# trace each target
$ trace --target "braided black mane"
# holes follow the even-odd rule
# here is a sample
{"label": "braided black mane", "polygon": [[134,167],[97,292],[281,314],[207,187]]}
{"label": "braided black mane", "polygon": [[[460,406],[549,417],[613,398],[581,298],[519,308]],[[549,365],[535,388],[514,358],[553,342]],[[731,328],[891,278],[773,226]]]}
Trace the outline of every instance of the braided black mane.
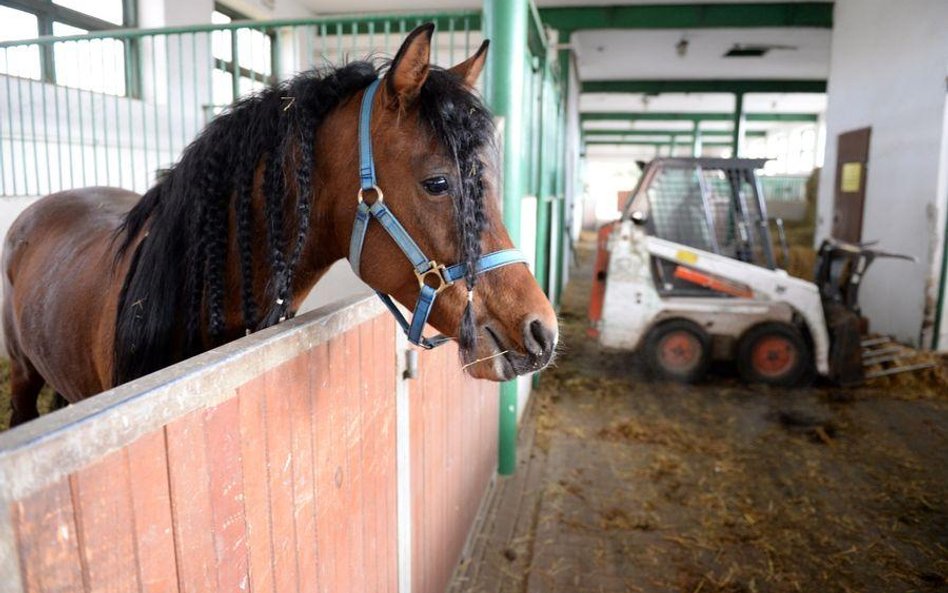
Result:
{"label": "braided black mane", "polygon": [[[310,71],[241,100],[211,122],[187,148],[176,165],[147,192],[127,216],[117,235],[119,246],[116,262],[143,232],[147,234],[135,249],[122,289],[116,321],[114,352],[114,385],[120,384],[164,367],[224,341],[224,299],[240,298],[244,327],[251,331],[271,326],[290,314],[291,285],[309,232],[313,168],[318,156],[314,142],[315,130],[342,101],[369,85],[378,75],[378,68],[369,62],[355,62],[337,69]],[[454,190],[460,251],[458,259],[472,266],[480,255],[480,238],[485,226],[481,153],[493,140],[493,126],[489,112],[456,75],[434,67],[419,95],[421,118],[457,165],[460,186]],[[254,215],[250,198],[257,164],[263,163],[264,212],[255,215],[265,221],[269,269],[254,269],[253,245],[264,239],[252,236]],[[225,271],[231,215],[235,221],[241,283],[240,294],[225,294]],[[254,277],[263,274],[267,283],[268,309],[259,311],[253,295]],[[462,327],[462,349],[474,345],[473,315],[468,309]],[[470,272],[466,281],[472,289],[477,278]],[[289,212],[295,228],[286,229]],[[285,109],[288,97],[292,97],[292,107]]]}

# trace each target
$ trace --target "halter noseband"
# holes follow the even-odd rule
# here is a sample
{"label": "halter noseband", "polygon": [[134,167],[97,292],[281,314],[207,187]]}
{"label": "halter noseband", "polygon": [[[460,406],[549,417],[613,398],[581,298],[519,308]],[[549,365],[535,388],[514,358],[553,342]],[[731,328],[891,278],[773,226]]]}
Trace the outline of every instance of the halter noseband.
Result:
{"label": "halter noseband", "polygon": [[[370,125],[373,101],[380,82],[377,78],[366,90],[362,99],[359,121],[360,188],[358,192],[358,203],[350,243],[349,261],[355,274],[360,276],[360,263],[365,236],[371,218],[375,218],[403,252],[412,265],[419,284],[420,292],[409,323],[389,295],[376,291],[377,295],[392,313],[412,344],[431,349],[449,341],[449,337],[442,335],[426,338],[422,333],[438,294],[466,275],[467,267],[464,263],[446,266],[428,258],[422,251],[390,210],[385,206],[383,193],[377,184],[372,148]],[[480,274],[514,263],[527,263],[518,249],[507,249],[493,252],[482,256],[477,260],[475,274]],[[366,191],[374,191],[377,197],[374,203],[370,205],[362,199]],[[430,286],[427,281],[432,278],[437,286]]]}

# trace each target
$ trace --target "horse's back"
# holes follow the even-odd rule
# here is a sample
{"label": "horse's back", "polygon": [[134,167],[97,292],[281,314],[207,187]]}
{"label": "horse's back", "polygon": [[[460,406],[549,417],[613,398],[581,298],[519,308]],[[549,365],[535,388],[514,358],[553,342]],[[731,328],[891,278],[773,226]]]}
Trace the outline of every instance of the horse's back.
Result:
{"label": "horse's back", "polygon": [[138,194],[117,188],[96,187],[57,193],[44,197],[26,209],[13,223],[4,241],[4,328],[11,357],[25,357],[55,389],[73,401],[101,390],[111,366],[110,354],[116,304],[124,275],[123,266],[114,267],[115,233],[125,215],[139,199]]}

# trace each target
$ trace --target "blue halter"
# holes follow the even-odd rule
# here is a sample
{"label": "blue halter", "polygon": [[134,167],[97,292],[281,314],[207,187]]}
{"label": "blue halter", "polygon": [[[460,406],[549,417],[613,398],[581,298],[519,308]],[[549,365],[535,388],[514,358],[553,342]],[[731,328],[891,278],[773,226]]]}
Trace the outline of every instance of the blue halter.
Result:
{"label": "blue halter", "polygon": [[[406,319],[388,294],[376,291],[379,297],[391,312],[405,333],[411,343],[429,349],[436,347],[451,339],[443,335],[426,338],[422,333],[438,294],[465,276],[467,269],[466,263],[446,266],[428,258],[385,204],[382,190],[377,185],[372,148],[370,125],[373,100],[380,82],[377,78],[366,90],[362,99],[359,122],[360,189],[358,193],[358,204],[350,242],[349,260],[355,274],[360,275],[360,263],[365,236],[371,218],[375,218],[394,241],[411,263],[419,283],[420,292],[413,311],[411,322]],[[527,263],[518,249],[505,249],[482,255],[476,263],[476,275],[514,263]],[[366,191],[375,191],[376,201],[369,206],[363,198]],[[435,287],[426,283],[430,278]],[[473,293],[469,291],[468,298],[472,299]]]}

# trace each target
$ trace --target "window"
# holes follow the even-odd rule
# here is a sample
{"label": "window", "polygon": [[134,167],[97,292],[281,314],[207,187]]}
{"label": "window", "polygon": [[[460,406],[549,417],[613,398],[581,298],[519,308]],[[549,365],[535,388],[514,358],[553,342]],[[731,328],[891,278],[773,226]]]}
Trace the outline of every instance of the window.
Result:
{"label": "window", "polygon": [[[262,88],[273,82],[275,37],[272,32],[252,29],[214,31],[212,44],[215,67],[213,73],[213,101],[216,106],[226,106],[243,94]],[[215,24],[225,24],[242,20],[249,20],[247,16],[220,4],[216,4],[210,20]],[[234,54],[236,48],[236,61]]]}
{"label": "window", "polygon": [[[78,43],[64,42],[40,46],[36,45],[11,48],[1,53],[4,59],[0,59],[0,73],[7,74],[112,94],[135,94],[134,75],[130,81],[127,59],[135,52],[135,41],[129,40],[104,39],[90,44],[90,48],[80,57]],[[0,0],[0,42],[48,36],[80,35],[96,31],[134,27],[136,0]]]}

